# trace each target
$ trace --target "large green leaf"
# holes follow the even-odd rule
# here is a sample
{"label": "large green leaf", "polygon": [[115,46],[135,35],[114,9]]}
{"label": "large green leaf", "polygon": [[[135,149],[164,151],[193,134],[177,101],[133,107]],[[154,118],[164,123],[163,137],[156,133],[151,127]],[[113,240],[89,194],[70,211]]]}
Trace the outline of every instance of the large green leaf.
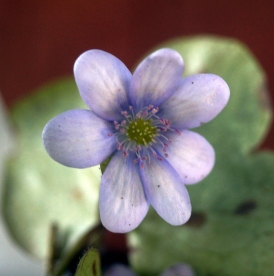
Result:
{"label": "large green leaf", "polygon": [[264,73],[248,49],[240,43],[234,40],[215,37],[195,37],[171,41],[160,46],[173,48],[180,52],[185,61],[186,75],[198,73],[214,73],[224,78],[231,89],[231,96],[229,104],[217,118],[197,130],[211,142],[216,152],[216,164],[211,174],[199,184],[187,186],[191,199],[193,210],[191,219],[186,225],[175,227],[169,225],[164,221],[152,210],[138,229],[129,235],[129,240],[132,247],[131,260],[133,265],[139,272],[151,275],[157,275],[161,270],[175,262],[186,262],[191,264],[200,275],[272,275],[274,268],[273,258],[274,218],[273,212],[274,206],[274,169],[274,154],[269,152],[251,153],[260,143],[267,132],[271,117]]}
{"label": "large green leaf", "polygon": [[44,87],[38,90],[30,97],[20,102],[12,109],[11,114],[17,136],[17,150],[13,158],[10,162],[7,171],[4,199],[4,215],[11,234],[16,241],[26,250],[38,257],[44,258],[48,255],[50,231],[53,224],[57,224],[60,232],[60,238],[65,244],[71,238],[75,239],[90,227],[98,222],[98,202],[99,186],[101,174],[99,166],[83,170],[64,167],[51,159],[47,154],[42,144],[41,134],[44,126],[53,117],[66,110],[77,108],[87,108],[82,101],[73,80],[66,79]]}

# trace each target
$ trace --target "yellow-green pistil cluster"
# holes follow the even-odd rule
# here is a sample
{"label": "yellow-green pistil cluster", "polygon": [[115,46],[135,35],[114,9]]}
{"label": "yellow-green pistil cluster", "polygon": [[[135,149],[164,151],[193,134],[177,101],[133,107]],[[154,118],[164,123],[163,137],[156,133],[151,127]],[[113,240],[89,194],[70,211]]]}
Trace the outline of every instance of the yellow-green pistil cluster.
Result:
{"label": "yellow-green pistil cluster", "polygon": [[151,143],[151,142],[155,142],[154,138],[157,132],[157,128],[153,125],[152,124],[151,120],[145,120],[141,118],[131,122],[128,127],[126,131],[126,135],[127,135],[129,140],[135,141],[137,145],[145,145],[145,146]]}

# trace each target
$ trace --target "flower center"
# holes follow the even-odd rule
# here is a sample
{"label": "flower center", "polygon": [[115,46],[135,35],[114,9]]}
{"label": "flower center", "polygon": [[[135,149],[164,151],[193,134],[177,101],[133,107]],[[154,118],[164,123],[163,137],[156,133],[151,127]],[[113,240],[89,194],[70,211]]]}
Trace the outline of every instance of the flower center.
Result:
{"label": "flower center", "polygon": [[[117,150],[123,150],[123,157],[127,157],[130,151],[137,155],[135,160],[134,158],[134,163],[140,163],[141,168],[144,168],[144,164],[147,163],[149,167],[151,164],[151,155],[158,160],[163,160],[163,158],[168,158],[167,150],[168,146],[172,141],[167,137],[168,131],[176,131],[179,135],[181,131],[171,128],[170,120],[162,118],[156,115],[160,108],[149,105],[142,110],[135,114],[132,106],[129,106],[129,111],[122,111],[121,113],[125,119],[120,122],[114,121],[114,126],[116,130],[114,133],[108,133],[109,136],[115,135],[117,143]],[[162,148],[161,152],[159,152],[159,144]]]}
{"label": "flower center", "polygon": [[130,122],[126,132],[127,137],[128,136],[129,141],[135,141],[138,146],[142,145],[146,146],[155,140],[153,139],[157,132],[157,130],[156,126],[152,125],[152,121],[150,120],[146,120],[142,118],[140,118],[135,121]]}

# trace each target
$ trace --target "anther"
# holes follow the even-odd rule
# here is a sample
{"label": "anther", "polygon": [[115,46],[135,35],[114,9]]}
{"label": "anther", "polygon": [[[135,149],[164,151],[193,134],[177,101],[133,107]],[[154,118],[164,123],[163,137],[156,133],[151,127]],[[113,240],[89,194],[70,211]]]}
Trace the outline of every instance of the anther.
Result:
{"label": "anther", "polygon": [[148,116],[148,112],[147,111],[143,111],[142,113],[144,116]]}
{"label": "anther", "polygon": [[165,120],[163,118],[159,118],[160,122],[163,124],[165,124]]}
{"label": "anther", "polygon": [[155,114],[159,111],[159,107],[155,107],[157,108],[153,108],[151,112],[153,113],[151,114]]}
{"label": "anther", "polygon": [[[159,111],[159,107],[154,107],[153,105],[149,105],[135,113],[133,107],[129,105],[128,109],[121,112],[124,117],[121,121],[114,121],[113,123],[116,130],[114,133],[108,133],[109,138],[115,134],[117,143],[117,150],[122,150],[122,155],[124,158],[128,156],[130,152],[134,153],[136,157],[133,161],[135,164],[139,163],[141,168],[144,169],[145,165],[152,166],[151,157],[152,156],[158,160],[161,161],[168,157],[168,145],[173,141],[167,137],[166,138],[165,132],[170,131],[176,131],[176,133],[181,134],[181,131],[171,128],[171,121],[167,119],[161,118],[155,115]],[[155,144],[161,145],[163,154],[160,157],[154,149]]]}
{"label": "anther", "polygon": [[171,123],[170,120],[165,120],[165,125],[169,128]]}

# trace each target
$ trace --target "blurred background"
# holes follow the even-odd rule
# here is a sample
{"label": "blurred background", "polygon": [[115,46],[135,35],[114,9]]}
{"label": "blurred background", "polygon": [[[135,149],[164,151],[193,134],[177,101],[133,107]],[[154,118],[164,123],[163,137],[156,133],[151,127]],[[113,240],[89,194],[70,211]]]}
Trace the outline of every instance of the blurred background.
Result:
{"label": "blurred background", "polygon": [[[228,0],[194,0],[190,1],[182,0],[157,1],[131,0],[50,0],[46,1],[38,0],[0,0],[0,89],[3,100],[8,110],[15,103],[36,88],[47,82],[63,76],[72,75],[72,70],[75,59],[84,51],[95,48],[104,50],[111,53],[121,59],[130,69],[150,49],[160,43],[179,36],[187,36],[199,34],[210,34],[235,38],[247,45],[256,57],[266,72],[272,104],[274,103],[274,53],[273,48],[274,26],[274,2],[270,0],[253,1],[247,0],[234,1]],[[274,123],[271,130],[261,148],[274,149]],[[8,265],[4,244],[0,239],[0,275],[2,276],[1,268]],[[106,238],[106,242],[115,247],[110,236]],[[121,236],[118,241],[123,248],[124,240]],[[6,238],[6,233],[2,235],[2,240]],[[35,266],[37,272],[39,267]]]}
{"label": "blurred background", "polygon": [[[53,1],[31,0],[25,1],[21,0],[11,1],[0,0],[0,87],[5,103],[9,106],[42,84],[62,76],[71,75],[75,59],[84,51],[95,48],[107,51],[118,57],[130,68],[150,49],[160,43],[174,37],[201,34],[210,34],[231,37],[238,39],[247,45],[257,58],[266,72],[273,103],[274,77],[274,68],[273,64],[274,56],[273,46],[274,28],[274,2],[270,0],[253,1],[243,0],[239,1],[223,0],[196,0],[188,1],[184,0],[156,1],[132,0],[125,1],[119,0],[63,0]],[[274,145],[270,134],[265,145],[270,147]]]}

